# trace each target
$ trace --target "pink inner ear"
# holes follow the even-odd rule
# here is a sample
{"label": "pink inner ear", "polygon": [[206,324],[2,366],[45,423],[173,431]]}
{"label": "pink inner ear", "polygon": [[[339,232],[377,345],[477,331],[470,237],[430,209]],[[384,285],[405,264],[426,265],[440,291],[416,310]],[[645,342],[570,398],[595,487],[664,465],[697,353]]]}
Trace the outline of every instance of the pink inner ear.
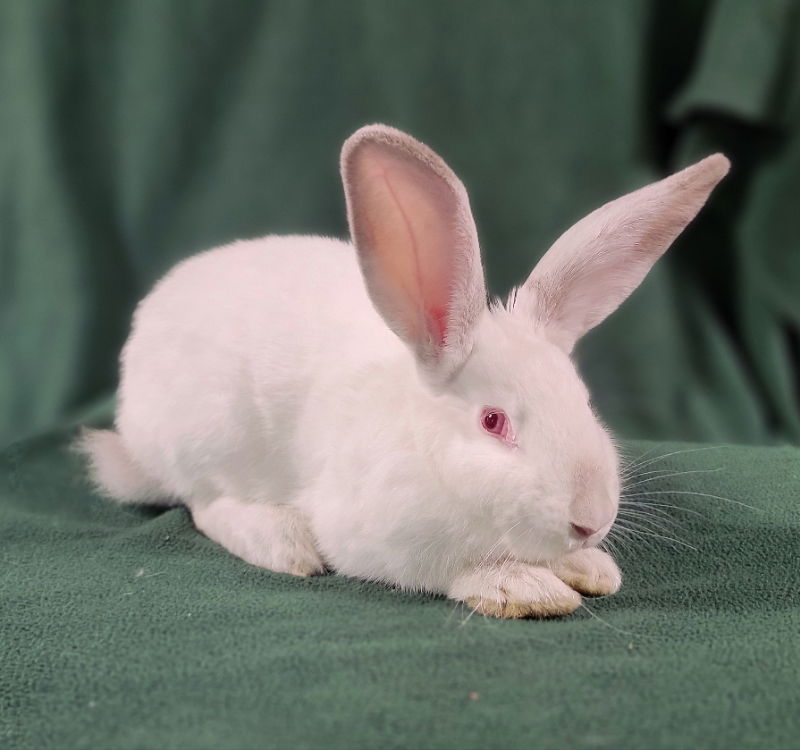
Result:
{"label": "pink inner ear", "polygon": [[432,332],[439,346],[443,346],[445,342],[447,333],[447,322],[448,314],[445,308],[441,307],[433,306],[428,310],[428,316],[431,322]]}
{"label": "pink inner ear", "polygon": [[423,346],[428,342],[439,348],[445,346],[449,325],[456,242],[454,231],[457,221],[453,189],[424,163],[408,155],[386,150],[375,144],[364,144],[357,168],[357,206],[356,225],[362,232],[356,239],[370,270],[368,277],[374,293],[384,299],[392,313],[393,325],[399,333]]}
{"label": "pink inner ear", "polygon": [[450,168],[433,151],[402,132],[381,124],[361,128],[345,143],[342,152],[342,169],[351,233],[371,300],[390,328],[411,348],[425,372],[435,379],[448,378],[471,351],[474,327],[486,305],[485,293],[477,235],[465,189]]}

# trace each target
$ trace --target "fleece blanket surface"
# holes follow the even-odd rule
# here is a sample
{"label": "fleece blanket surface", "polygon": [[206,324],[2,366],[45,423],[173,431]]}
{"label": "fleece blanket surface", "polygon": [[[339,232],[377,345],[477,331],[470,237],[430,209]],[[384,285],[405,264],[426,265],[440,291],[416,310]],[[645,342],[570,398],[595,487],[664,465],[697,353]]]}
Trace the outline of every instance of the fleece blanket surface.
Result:
{"label": "fleece blanket surface", "polygon": [[183,508],[156,511],[117,506],[90,495],[61,433],[12,446],[0,458],[1,619],[0,744],[10,748],[418,748],[796,748],[800,734],[800,602],[798,570],[800,451],[793,448],[750,448],[638,443],[627,447],[641,465],[630,481],[630,514],[624,511],[616,547],[626,581],[617,596],[590,600],[572,617],[549,621],[499,621],[478,617],[453,602],[334,576],[298,579],[249,567],[197,533]]}

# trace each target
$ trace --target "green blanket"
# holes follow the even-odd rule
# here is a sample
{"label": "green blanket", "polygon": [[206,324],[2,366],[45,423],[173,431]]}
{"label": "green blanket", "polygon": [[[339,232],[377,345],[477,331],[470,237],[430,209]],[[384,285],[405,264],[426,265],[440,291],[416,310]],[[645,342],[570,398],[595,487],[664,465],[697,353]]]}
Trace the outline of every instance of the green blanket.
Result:
{"label": "green blanket", "polygon": [[64,435],[51,435],[12,447],[0,458],[3,573],[0,583],[2,659],[0,745],[11,748],[674,748],[797,748],[800,729],[798,569],[800,450],[636,444],[629,449],[644,464],[632,481],[636,514],[622,522],[642,533],[616,542],[625,581],[619,595],[589,601],[575,616],[555,621],[499,621],[480,618],[452,602],[333,576],[300,580],[249,567],[197,533],[183,508],[159,512],[116,506],[92,497],[80,483],[76,458],[65,451]]}
{"label": "green blanket", "polygon": [[[542,0],[5,0],[0,10],[0,747],[15,750],[99,748],[800,748],[800,449],[800,397],[800,0]],[[616,546],[626,582],[617,596],[589,601],[575,616],[549,622],[484,620],[447,601],[334,577],[298,580],[250,568],[196,533],[183,509],[160,511],[114,506],[92,494],[68,445],[78,423],[108,423],[118,358],[135,304],[171,265],[197,250],[241,237],[290,232],[345,235],[344,205],[337,173],[337,153],[346,135],[371,120],[396,125],[434,146],[462,177],[470,192],[493,292],[502,293],[522,278],[560,232],[592,208],[715,150],[725,151],[734,168],[702,214],[626,304],[583,342],[577,354],[597,408],[639,462]]]}

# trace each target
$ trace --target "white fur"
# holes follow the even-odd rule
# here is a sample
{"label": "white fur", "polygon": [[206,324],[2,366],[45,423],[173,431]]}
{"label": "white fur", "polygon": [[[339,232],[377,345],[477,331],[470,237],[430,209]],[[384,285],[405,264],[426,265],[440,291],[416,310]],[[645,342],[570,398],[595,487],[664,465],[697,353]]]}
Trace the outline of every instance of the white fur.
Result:
{"label": "white fur", "polygon": [[[480,256],[464,187],[435,154],[400,132],[376,125],[361,130],[344,146],[343,168],[352,232],[359,245],[318,237],[272,237],[236,243],[197,255],[174,268],[139,306],[123,353],[116,432],[94,431],[83,440],[97,483],[118,500],[149,502],[179,498],[204,533],[252,564],[302,575],[318,572],[324,564],[344,574],[449,595],[468,602],[484,601],[492,585],[536,598],[530,606],[482,605],[487,615],[558,614],[578,606],[560,579],[599,580],[618,580],[596,556],[575,557],[571,566],[557,563],[564,556],[600,541],[614,521],[619,493],[617,455],[611,439],[591,410],[586,391],[558,334],[539,316],[530,289],[523,304],[481,306]],[[504,408],[514,425],[517,447],[508,446],[482,430],[479,416],[484,406]],[[581,289],[576,305],[607,292],[600,282],[592,291]],[[571,522],[597,530],[589,540],[575,537]],[[444,282],[446,316],[437,318],[427,306],[441,305]],[[448,336],[439,342],[437,326],[445,319]],[[384,179],[388,188],[375,198],[375,181]],[[507,581],[511,569],[520,571],[516,583]],[[430,202],[430,211],[411,210]]]}
{"label": "white fur", "polygon": [[110,430],[84,430],[76,445],[77,449],[88,456],[90,463],[90,471],[97,488],[120,502],[143,503],[164,500],[162,488],[146,474],[144,470],[132,458],[120,435]]}

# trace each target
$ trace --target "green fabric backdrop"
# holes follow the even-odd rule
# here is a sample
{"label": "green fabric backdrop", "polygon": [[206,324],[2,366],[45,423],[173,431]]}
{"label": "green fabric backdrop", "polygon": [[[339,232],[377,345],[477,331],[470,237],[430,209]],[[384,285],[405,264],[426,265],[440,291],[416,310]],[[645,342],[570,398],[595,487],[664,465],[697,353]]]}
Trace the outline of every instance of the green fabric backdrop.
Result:
{"label": "green fabric backdrop", "polygon": [[[574,0],[515,2],[508,0],[234,0],[6,0],[0,4],[0,438],[3,472],[0,488],[0,738],[13,748],[112,747],[798,747],[800,703],[798,516],[800,453],[796,447],[712,448],[721,444],[800,444],[800,2],[796,0]],[[600,412],[625,439],[700,441],[705,449],[650,464],[653,491],[669,516],[649,530],[679,541],[644,536],[622,549],[626,588],[572,619],[550,623],[469,621],[449,603],[332,577],[301,582],[248,568],[197,535],[181,509],[161,514],[114,507],[91,495],[66,447],[74,424],[109,420],[117,361],[134,305],[167,268],[190,253],[238,237],[285,232],[346,233],[337,159],[342,140],[359,125],[380,120],[409,131],[442,153],[470,190],[492,289],[500,294],[522,278],[560,232],[592,208],[717,149],[731,157],[733,169],[706,209],[628,302],[581,345],[577,356]],[[632,442],[631,455],[656,456],[690,448],[674,444]]]}
{"label": "green fabric backdrop", "polygon": [[579,355],[599,407],[612,426],[632,437],[751,442],[800,441],[800,409],[797,382],[800,270],[800,4],[786,0],[699,2],[422,2],[284,0],[280,3],[164,0],[72,2],[9,1],[0,6],[0,241],[3,255],[0,372],[0,436],[10,439],[41,429],[115,387],[117,355],[136,301],[177,258],[233,238],[283,232],[346,233],[336,158],[343,138],[361,124],[380,120],[408,130],[437,148],[461,175],[471,193],[493,289],[498,293],[519,282],[560,231],[597,205],[715,149],[725,150],[734,169],[701,217],[629,302],[585,343]]}

